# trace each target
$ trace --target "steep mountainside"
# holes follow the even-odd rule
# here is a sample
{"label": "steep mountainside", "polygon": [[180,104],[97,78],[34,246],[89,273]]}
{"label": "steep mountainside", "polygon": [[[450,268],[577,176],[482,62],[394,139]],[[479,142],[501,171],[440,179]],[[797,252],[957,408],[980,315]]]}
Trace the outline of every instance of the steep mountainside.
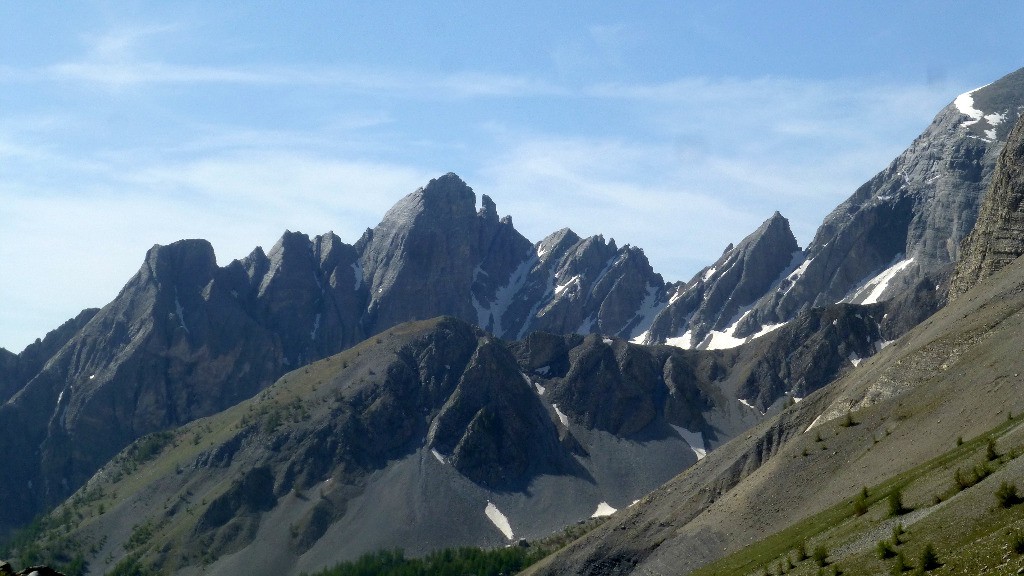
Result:
{"label": "steep mountainside", "polygon": [[998,161],[996,174],[983,202],[976,227],[964,242],[963,255],[957,266],[950,288],[950,297],[955,298],[1011,262],[1024,253],[1024,122],[1018,120],[1011,133]]}
{"label": "steep mountainside", "polygon": [[380,548],[402,547],[414,554],[456,544],[495,546],[517,539],[543,537],[575,522],[626,507],[727,440],[851,368],[849,359],[870,353],[880,337],[876,309],[845,305],[816,311],[750,346],[728,351],[688,351],[669,346],[646,347],[604,337],[534,333],[521,342],[505,343],[453,317],[400,325],[349,350],[290,373],[251,400],[178,429],[146,436],[121,453],[43,523],[53,530],[38,539],[59,563],[81,553],[94,573],[101,573],[129,553],[163,569],[190,575],[202,564],[207,573],[295,574]]}
{"label": "steep mountainside", "polygon": [[26,347],[21,353],[16,355],[0,347],[0,404],[6,401],[40,371],[45,363],[79,331],[95,314],[99,310],[93,309],[86,309],[74,318],[69,320],[56,329],[51,331],[43,338]]}
{"label": "steep mountainside", "polygon": [[[951,573],[1017,573],[1024,561],[1006,553],[1007,534],[1024,525],[1024,509],[994,497],[1000,482],[1019,480],[1023,465],[1016,456],[1024,453],[1024,389],[1018,384],[1024,365],[1020,344],[1024,328],[1024,262],[1017,260],[953,301],[941,311],[836,382],[743,434],[579,541],[527,572],[531,574],[688,574],[714,561],[700,574],[755,574],[787,565],[802,541],[808,553],[819,545],[844,575],[888,573],[892,559],[878,559],[877,542],[889,538],[896,523],[901,521],[908,534],[895,544],[913,565],[926,544],[932,544]],[[905,503],[899,519],[887,520],[886,500],[899,489]],[[819,566],[800,558],[795,574],[814,574]],[[863,486],[867,492],[862,513],[853,507]]]}
{"label": "steep mountainside", "polygon": [[[658,311],[651,329],[636,340],[640,342],[673,342],[683,346],[706,347],[732,346],[794,318],[801,310],[838,302],[871,303],[890,299],[928,279],[932,285],[942,284],[959,256],[959,243],[973,228],[981,202],[999,154],[1024,105],[1024,68],[991,84],[959,96],[936,116],[931,125],[896,159],[826,217],[809,246],[801,252],[783,236],[773,241],[763,254],[773,254],[757,279],[758,291],[740,293],[727,308],[711,306],[711,316],[691,300],[703,294],[705,284],[733,263],[721,261],[679,288]],[[742,271],[746,259],[733,258]]]}

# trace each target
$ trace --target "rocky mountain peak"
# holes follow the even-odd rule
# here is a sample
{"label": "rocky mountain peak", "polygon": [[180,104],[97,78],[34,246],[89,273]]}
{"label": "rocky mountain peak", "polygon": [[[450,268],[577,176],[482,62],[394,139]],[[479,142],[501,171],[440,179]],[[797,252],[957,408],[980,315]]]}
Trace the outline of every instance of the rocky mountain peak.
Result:
{"label": "rocky mountain peak", "polygon": [[958,264],[950,286],[950,299],[955,298],[1004,267],[1024,253],[1024,121],[1018,120],[1010,133],[1006,144],[998,160],[991,186],[986,195],[974,230],[964,241],[961,250],[962,257]]}
{"label": "rocky mountain peak", "polygon": [[499,223],[499,217],[497,212],[496,205],[490,197],[486,195],[482,195],[481,200],[481,207],[478,214],[484,221],[494,224]]}
{"label": "rocky mountain peak", "polygon": [[960,127],[973,137],[989,141],[1005,140],[1009,134],[1015,119],[1021,108],[1020,95],[1024,90],[1024,67],[1005,76],[994,82],[958,96],[951,105],[962,115]]}
{"label": "rocky mountain peak", "polygon": [[[721,347],[726,342],[738,344],[735,337],[746,337],[757,331],[736,332],[745,318],[745,312],[791,268],[795,253],[799,255],[799,247],[788,222],[780,213],[776,212],[735,246],[730,245],[713,265],[703,270],[687,283],[677,288],[670,302],[658,315],[644,338],[651,342],[667,340],[685,347]],[[715,338],[713,331],[729,338]]]}
{"label": "rocky mountain peak", "polygon": [[196,278],[208,280],[217,268],[216,259],[212,245],[207,240],[199,239],[179,240],[169,245],[155,245],[148,251],[140,274],[158,284],[169,282],[173,284],[178,279],[192,279]]}

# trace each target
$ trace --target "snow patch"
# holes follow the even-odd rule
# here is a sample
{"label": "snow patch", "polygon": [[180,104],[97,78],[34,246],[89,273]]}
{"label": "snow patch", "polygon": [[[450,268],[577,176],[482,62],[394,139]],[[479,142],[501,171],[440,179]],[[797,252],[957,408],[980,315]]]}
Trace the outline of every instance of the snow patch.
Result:
{"label": "snow patch", "polygon": [[961,113],[968,116],[973,120],[965,121],[960,125],[966,127],[970,126],[981,120],[983,116],[983,112],[973,107],[974,103],[972,94],[985,86],[959,95],[954,101],[954,104]]}
{"label": "snow patch", "polygon": [[559,409],[557,404],[553,404],[552,406],[555,411],[558,418],[564,427],[569,428],[569,420],[567,416]]}
{"label": "snow patch", "polygon": [[639,344],[647,344],[650,328],[656,318],[668,305],[663,302],[659,303],[659,290],[654,286],[649,286],[645,298],[639,307],[631,322],[635,323],[631,333],[630,341]]}
{"label": "snow patch", "polygon": [[688,330],[680,336],[666,339],[665,344],[681,348],[688,349],[692,348],[692,330]]}
{"label": "snow patch", "polygon": [[650,336],[649,330],[647,330],[633,337],[629,340],[631,343],[643,345],[648,344],[648,340]]}
{"label": "snow patch", "polygon": [[508,540],[512,540],[514,536],[511,526],[507,518],[492,502],[488,501],[487,505],[484,512],[486,516],[503,534]]}
{"label": "snow patch", "polygon": [[671,424],[671,426],[679,435],[691,448],[699,460],[704,458],[707,453],[707,447],[702,434],[703,433],[691,431],[685,428]]}
{"label": "snow patch", "polygon": [[93,374],[89,376],[89,380],[91,380],[95,379],[96,375],[97,374]]}
{"label": "snow patch", "polygon": [[446,464],[447,462],[443,455],[438,451],[432,447],[431,451],[432,455],[442,464]]}
{"label": "snow patch", "polygon": [[523,379],[528,387],[529,387],[533,384],[532,383],[529,377],[524,373],[520,372],[520,374]]}
{"label": "snow patch", "polygon": [[679,338],[668,339],[665,343],[685,348],[693,348],[711,350],[717,350],[734,348],[771,332],[786,325],[786,322],[763,325],[759,331],[749,336],[743,337],[734,336],[739,325],[750,313],[752,309],[748,309],[741,314],[728,326],[723,331],[712,330],[696,346],[692,345],[692,335],[689,331]]}
{"label": "snow patch", "polygon": [[819,414],[805,430],[805,433],[812,429],[819,424],[819,422],[824,416],[824,414]]}
{"label": "snow patch", "polygon": [[891,281],[914,261],[914,258],[908,258],[897,262],[893,264],[855,290],[853,294],[840,301],[867,305],[879,302]]}
{"label": "snow patch", "polygon": [[737,347],[745,343],[748,339],[744,338],[738,338],[729,334],[735,329],[735,325],[726,328],[724,331],[711,331],[702,342],[700,348],[708,350],[712,350],[729,349]]}
{"label": "snow patch", "polygon": [[604,344],[611,344],[613,343],[613,339],[605,337],[601,339],[602,340]]}
{"label": "snow patch", "polygon": [[560,297],[562,293],[567,291],[574,285],[578,285],[580,279],[580,275],[575,275],[565,283],[557,285],[554,289],[554,293],[556,297]]}
{"label": "snow patch", "polygon": [[848,357],[849,361],[853,364],[854,367],[858,367],[859,365],[863,360],[863,359],[859,357],[854,353],[852,351]]}
{"label": "snow patch", "polygon": [[591,518],[596,518],[610,516],[617,512],[617,509],[612,507],[606,502],[601,501],[597,507]]}
{"label": "snow patch", "polygon": [[59,406],[64,395],[65,390],[62,390],[59,395],[57,401],[57,405]]}
{"label": "snow patch", "polygon": [[703,274],[702,279],[705,283],[706,282],[717,272],[717,268],[714,266],[712,266]]}
{"label": "snow patch", "polygon": [[513,271],[505,285],[496,290],[494,300],[485,307],[479,305],[474,296],[473,303],[477,308],[478,317],[484,318],[479,326],[486,326],[487,317],[481,315],[481,308],[486,309],[494,320],[494,325],[491,330],[494,335],[500,337],[505,337],[505,329],[502,324],[502,319],[513,299],[526,282],[529,272],[538,261],[537,255],[527,258]]}
{"label": "snow patch", "polygon": [[536,373],[545,376],[549,373],[550,369],[550,366],[546,365],[547,366],[540,367],[533,371]]}
{"label": "snow patch", "polygon": [[763,415],[766,413],[760,411],[759,409],[746,400],[739,397],[738,401],[742,404],[748,408],[753,410]]}
{"label": "snow patch", "polygon": [[546,393],[546,388],[535,381],[533,384],[536,390],[538,395],[542,396]]}
{"label": "snow patch", "polygon": [[780,322],[782,323],[770,324],[765,324],[759,331],[748,338],[748,341],[758,338],[782,327],[788,323],[786,322]]}

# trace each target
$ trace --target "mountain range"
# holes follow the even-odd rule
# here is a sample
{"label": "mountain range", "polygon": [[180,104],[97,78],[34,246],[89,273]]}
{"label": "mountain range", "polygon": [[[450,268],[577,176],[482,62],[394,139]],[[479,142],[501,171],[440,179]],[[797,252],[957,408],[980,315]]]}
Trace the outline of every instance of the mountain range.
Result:
{"label": "mountain range", "polygon": [[[549,561],[549,573],[628,573],[637,563],[664,568],[659,555],[690,555],[696,567],[721,555],[691,548],[732,550],[740,542],[691,522],[792,442],[808,417],[834,421],[846,412],[903,396],[901,386],[873,388],[859,377],[899,356],[930,325],[955,334],[963,325],[926,319],[938,310],[953,319],[968,294],[979,279],[1005,267],[1020,253],[1019,136],[1007,143],[1024,103],[1024,69],[955,99],[905,152],[827,216],[807,249],[800,249],[785,218],[777,213],[687,282],[665,282],[638,248],[562,229],[535,243],[524,238],[486,195],[480,199],[457,175],[447,173],[405,197],[350,246],[331,233],[314,237],[287,231],[275,246],[219,268],[209,242],[192,239],[150,249],[139,271],[105,308],[84,312],[16,355],[0,348],[0,500],[6,503],[0,527],[7,534],[56,506],[63,533],[42,538],[54,555],[71,548],[89,557],[90,570],[99,574],[128,554],[175,573],[235,573],[256,559],[267,573],[296,573],[397,543],[416,554],[449,545],[490,545],[543,536],[579,520],[628,508],[592,536]],[[752,538],[769,532],[757,523],[742,533]],[[857,381],[861,397],[842,396]],[[674,509],[672,522],[650,519]],[[643,518],[620,529],[622,518]]]}

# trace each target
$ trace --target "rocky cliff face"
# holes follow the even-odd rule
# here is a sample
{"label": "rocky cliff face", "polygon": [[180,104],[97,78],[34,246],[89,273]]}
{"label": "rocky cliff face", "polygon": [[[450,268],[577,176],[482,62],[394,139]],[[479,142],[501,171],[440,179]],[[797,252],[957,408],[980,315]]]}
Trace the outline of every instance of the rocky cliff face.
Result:
{"label": "rocky cliff face", "polygon": [[800,310],[836,302],[870,303],[889,299],[926,278],[949,270],[959,256],[960,241],[973,229],[980,204],[1008,134],[1024,106],[1024,68],[986,86],[959,96],[938,114],[930,126],[902,154],[827,216],[794,270],[761,297],[748,316],[736,328],[736,336],[750,335],[769,325],[789,320]]}
{"label": "rocky cliff face", "polygon": [[9,399],[43,368],[44,364],[70,340],[98,311],[97,309],[86,309],[54,330],[50,331],[44,338],[38,339],[27,347],[19,354],[15,354],[0,347],[0,404]]}
{"label": "rocky cliff face", "polygon": [[977,223],[972,233],[964,240],[961,259],[958,263],[950,288],[950,298],[954,298],[1004,267],[1024,253],[1024,122],[1018,120],[1010,134],[1003,150],[999,157],[994,177],[981,208]]}

